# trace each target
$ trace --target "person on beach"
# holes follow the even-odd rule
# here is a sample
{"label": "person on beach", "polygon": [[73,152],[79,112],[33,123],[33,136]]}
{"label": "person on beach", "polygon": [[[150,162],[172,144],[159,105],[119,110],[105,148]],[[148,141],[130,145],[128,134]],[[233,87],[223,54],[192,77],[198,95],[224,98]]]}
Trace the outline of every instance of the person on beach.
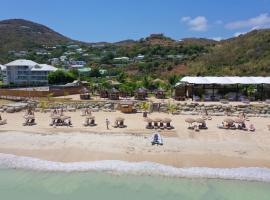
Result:
{"label": "person on beach", "polygon": [[106,119],[106,125],[108,131],[109,129],[109,125],[110,123],[107,117]]}

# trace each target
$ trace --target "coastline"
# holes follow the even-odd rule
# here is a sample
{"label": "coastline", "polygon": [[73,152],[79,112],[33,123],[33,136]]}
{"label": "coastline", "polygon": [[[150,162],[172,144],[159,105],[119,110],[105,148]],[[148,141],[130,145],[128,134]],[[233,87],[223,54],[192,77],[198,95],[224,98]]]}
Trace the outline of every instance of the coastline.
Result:
{"label": "coastline", "polygon": [[[21,113],[5,114],[3,118],[7,117],[8,121],[7,125],[1,126],[0,133],[0,161],[11,164],[12,168],[20,168],[22,163],[18,165],[17,161],[28,160],[26,163],[31,163],[26,167],[30,169],[38,163],[48,164],[64,166],[76,166],[80,168],[86,164],[88,166],[93,166],[97,163],[102,163],[99,167],[100,171],[110,171],[109,167],[111,162],[118,163],[126,163],[127,171],[135,166],[139,165],[137,173],[143,172],[143,166],[150,169],[151,173],[156,173],[152,166],[163,169],[164,167],[173,171],[181,171],[181,177],[185,176],[183,170],[188,170],[187,173],[193,173],[192,169],[196,169],[202,177],[210,175],[204,171],[213,173],[218,171],[220,178],[236,179],[259,180],[268,181],[270,165],[270,149],[269,145],[270,141],[269,132],[266,125],[269,119],[265,118],[250,118],[250,123],[254,123],[256,127],[255,133],[236,130],[227,130],[217,129],[216,125],[222,121],[224,117],[218,116],[207,122],[209,129],[198,132],[186,129],[188,125],[184,122],[185,118],[194,116],[169,115],[172,120],[172,125],[176,128],[171,131],[160,131],[164,141],[164,146],[151,146],[150,139],[154,130],[146,130],[144,121],[141,114],[124,115],[118,112],[110,113],[101,112],[93,113],[99,126],[89,128],[83,127],[82,122],[84,118],[80,116],[79,112],[73,113],[66,113],[71,116],[74,127],[68,128],[61,127],[55,128],[49,126],[50,119],[48,114],[40,113],[36,113],[37,125],[29,127],[22,126],[23,118]],[[112,123],[114,118],[119,116],[124,116],[128,127],[125,129],[114,129],[106,130],[104,119],[108,117]],[[168,114],[160,113],[155,113],[149,117],[168,117]],[[2,158],[8,155],[11,156],[11,160]],[[227,176],[227,170],[234,175]],[[251,173],[254,177],[250,178]],[[124,168],[119,171],[125,171]],[[37,162],[35,165],[32,161]]]}
{"label": "coastline", "polygon": [[8,154],[4,154],[0,153],[0,169],[15,169],[30,170],[50,172],[64,172],[68,173],[75,172],[100,172],[120,175],[122,174],[135,175],[162,176],[172,178],[197,178],[218,179],[233,180],[250,181],[254,181],[270,183],[270,169],[268,168],[251,167],[231,168],[214,168],[200,167],[182,168],[178,168],[171,166],[159,164],[151,162],[131,162],[115,160],[104,160],[89,162],[81,162],[67,163],[48,161],[27,157],[17,156]]}

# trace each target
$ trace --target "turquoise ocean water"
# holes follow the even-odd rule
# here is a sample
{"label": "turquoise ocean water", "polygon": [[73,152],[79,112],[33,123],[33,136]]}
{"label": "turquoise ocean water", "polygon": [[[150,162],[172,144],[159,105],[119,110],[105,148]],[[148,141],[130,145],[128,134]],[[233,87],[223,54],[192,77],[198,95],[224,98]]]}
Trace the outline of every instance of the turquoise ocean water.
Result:
{"label": "turquoise ocean water", "polygon": [[105,200],[119,200],[123,199],[128,200],[181,200],[179,199],[188,200],[270,200],[270,183],[229,180],[207,179],[201,179],[169,178],[157,176],[114,175],[100,172],[50,172],[14,169],[0,169],[0,199],[7,200],[19,199],[22,200],[78,200],[86,199]]}

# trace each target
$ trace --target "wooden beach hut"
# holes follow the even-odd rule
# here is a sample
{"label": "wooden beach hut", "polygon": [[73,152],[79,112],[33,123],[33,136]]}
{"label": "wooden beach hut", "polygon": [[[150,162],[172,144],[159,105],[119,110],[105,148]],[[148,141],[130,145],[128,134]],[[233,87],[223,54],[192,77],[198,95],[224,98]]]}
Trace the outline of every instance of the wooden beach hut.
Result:
{"label": "wooden beach hut", "polygon": [[83,100],[89,100],[91,97],[88,89],[84,87],[84,89],[83,87],[80,91],[80,99]]}
{"label": "wooden beach hut", "polygon": [[109,99],[112,100],[119,100],[119,97],[120,93],[119,92],[116,88],[112,88],[109,93]]}
{"label": "wooden beach hut", "polygon": [[119,110],[123,113],[134,113],[135,111],[134,107],[134,103],[131,101],[122,101],[124,102],[120,102],[119,105]]}
{"label": "wooden beach hut", "polygon": [[138,100],[146,100],[147,94],[147,90],[144,88],[140,88],[136,90],[135,95],[135,99]]}
{"label": "wooden beach hut", "polygon": [[157,89],[155,92],[155,97],[158,99],[165,99],[166,97],[165,91],[166,92],[164,89],[160,88],[161,89]]}

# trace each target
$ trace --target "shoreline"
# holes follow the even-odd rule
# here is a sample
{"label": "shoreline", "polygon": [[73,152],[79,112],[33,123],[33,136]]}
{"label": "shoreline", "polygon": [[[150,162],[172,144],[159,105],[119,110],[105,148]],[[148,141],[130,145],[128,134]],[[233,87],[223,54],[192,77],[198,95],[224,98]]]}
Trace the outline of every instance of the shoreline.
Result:
{"label": "shoreline", "polygon": [[[152,146],[150,140],[152,135],[155,130],[145,130],[146,123],[141,114],[126,115],[119,112],[108,113],[104,112],[93,113],[96,119],[98,126],[92,127],[84,127],[82,124],[84,117],[80,116],[80,112],[75,112],[66,114],[71,116],[74,127],[69,128],[61,127],[54,128],[49,126],[50,121],[49,114],[43,113],[36,113],[36,117],[37,125],[29,127],[22,126],[23,120],[23,113],[4,114],[2,117],[8,119],[8,124],[0,127],[0,154],[11,154],[21,157],[28,157],[34,159],[40,159],[46,162],[59,162],[64,164],[98,162],[117,160],[120,162],[127,162],[135,164],[149,162],[181,169],[184,168],[209,168],[218,170],[239,168],[266,168],[270,169],[270,135],[267,126],[269,119],[265,118],[251,117],[249,123],[255,124],[256,130],[255,132],[236,130],[229,130],[219,129],[215,126],[225,118],[222,116],[216,116],[206,122],[209,129],[198,132],[187,129],[188,125],[185,121],[186,118],[195,116],[170,115],[162,113],[154,113],[149,116],[152,118],[160,118],[171,117],[173,126],[176,128],[171,131],[161,131],[164,144],[163,146]],[[106,131],[105,118],[109,118],[111,122],[118,116],[124,117],[127,128],[123,129],[111,128]]]}
{"label": "shoreline", "polygon": [[249,167],[229,168],[215,168],[199,167],[181,168],[177,168],[172,166],[166,165],[150,162],[131,162],[116,160],[104,160],[89,162],[64,163],[58,162],[47,161],[39,159],[27,157],[17,156],[9,154],[4,154],[0,153],[0,169],[16,169],[40,171],[49,172],[64,172],[68,173],[77,172],[98,172],[115,174],[119,175],[123,174],[139,176],[145,176],[143,175],[154,176],[162,176],[172,178],[195,178],[218,179],[229,180],[252,181],[263,182],[270,183],[270,168]]}

